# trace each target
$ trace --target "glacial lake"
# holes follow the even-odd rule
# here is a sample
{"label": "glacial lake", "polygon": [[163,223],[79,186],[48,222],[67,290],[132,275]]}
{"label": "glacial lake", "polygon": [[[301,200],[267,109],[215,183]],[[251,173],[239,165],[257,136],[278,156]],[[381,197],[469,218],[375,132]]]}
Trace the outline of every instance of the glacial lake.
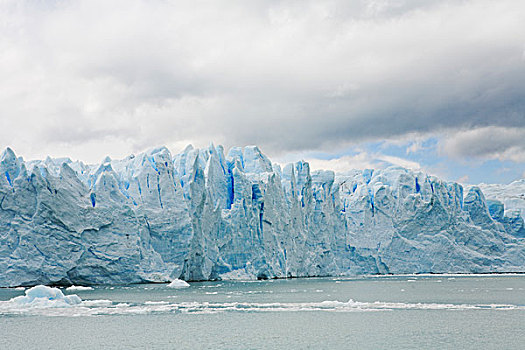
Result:
{"label": "glacial lake", "polygon": [[525,275],[435,275],[373,276],[350,278],[317,278],[242,282],[230,281],[192,283],[188,289],[172,289],[163,284],[95,287],[86,291],[64,291],[65,295],[76,294],[83,300],[81,304],[62,308],[13,308],[7,300],[25,294],[22,290],[0,289],[0,343],[2,349],[290,349],[525,349]]}

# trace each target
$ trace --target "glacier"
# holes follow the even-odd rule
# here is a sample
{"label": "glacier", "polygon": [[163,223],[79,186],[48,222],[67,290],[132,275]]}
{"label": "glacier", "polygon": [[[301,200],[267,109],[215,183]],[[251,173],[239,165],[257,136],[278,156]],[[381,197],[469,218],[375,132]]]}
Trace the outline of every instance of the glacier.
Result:
{"label": "glacier", "polygon": [[525,272],[525,229],[523,224],[525,179],[506,185],[464,186],[416,171],[395,167],[379,170],[351,170],[341,174],[323,170],[311,171],[308,162],[301,161],[283,166],[273,163],[256,146],[234,147],[226,155],[223,147],[211,145],[201,150],[190,146],[174,156],[165,146],[117,160],[106,158],[100,164],[92,165],[66,158],[25,161],[8,148],[0,156],[0,287],[47,285],[71,285],[124,284],[148,282],[193,281],[239,278],[253,279],[395,273],[466,273]]}

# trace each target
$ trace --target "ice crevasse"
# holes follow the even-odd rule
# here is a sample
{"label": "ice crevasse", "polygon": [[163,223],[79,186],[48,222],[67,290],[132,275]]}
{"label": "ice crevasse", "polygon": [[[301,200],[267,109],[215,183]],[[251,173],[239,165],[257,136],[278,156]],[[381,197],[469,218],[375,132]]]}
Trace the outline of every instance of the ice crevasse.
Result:
{"label": "ice crevasse", "polygon": [[[223,147],[211,145],[204,149],[186,148],[181,154],[172,155],[165,146],[119,160],[105,159],[99,165],[90,165],[65,158],[25,161],[8,148],[0,156],[0,287],[46,284],[69,285],[121,284],[147,282],[166,282],[178,279],[189,281],[225,278],[264,278],[392,273],[497,272],[525,272],[525,230],[522,217],[525,206],[525,179],[506,185],[469,187],[398,167],[381,170],[351,170],[340,175],[330,171],[311,171],[307,162],[302,161],[282,167],[273,163],[255,146],[233,148],[225,155]],[[487,188],[488,199],[480,188]]]}

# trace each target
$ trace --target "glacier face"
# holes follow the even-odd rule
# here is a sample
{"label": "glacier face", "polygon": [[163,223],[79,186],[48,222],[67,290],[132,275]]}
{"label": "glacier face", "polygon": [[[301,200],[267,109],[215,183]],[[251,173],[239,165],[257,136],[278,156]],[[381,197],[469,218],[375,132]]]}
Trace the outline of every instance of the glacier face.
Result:
{"label": "glacier face", "polygon": [[480,184],[478,187],[483,191],[486,196],[490,214],[497,221],[503,224],[508,232],[512,232],[514,235],[525,238],[525,227],[523,218],[525,215],[525,179],[521,179],[508,184]]}
{"label": "glacier face", "polygon": [[[182,153],[173,156],[167,148],[159,148],[120,160],[105,159],[100,165],[89,165],[67,159],[50,159],[26,162],[10,149],[4,150],[0,162],[0,286],[48,284],[109,284],[169,281],[178,278],[186,280],[205,280],[221,278],[260,278],[368,274],[372,273],[475,272],[525,272],[525,243],[522,212],[515,204],[507,211],[506,190],[493,190],[488,201],[478,186],[464,191],[461,185],[397,167],[335,174],[331,171],[310,171],[308,163],[302,161],[282,167],[271,162],[257,147],[233,148],[225,155],[223,148],[211,146],[206,149],[195,149],[189,145]],[[523,197],[523,187],[516,186],[514,193],[521,191]]]}

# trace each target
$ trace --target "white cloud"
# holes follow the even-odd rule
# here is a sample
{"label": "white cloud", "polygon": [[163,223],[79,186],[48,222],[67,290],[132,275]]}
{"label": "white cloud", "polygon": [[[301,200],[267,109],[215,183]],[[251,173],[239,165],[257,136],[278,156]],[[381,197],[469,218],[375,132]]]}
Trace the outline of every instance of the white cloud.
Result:
{"label": "white cloud", "polygon": [[322,159],[311,158],[305,159],[309,162],[311,170],[332,170],[338,173],[342,173],[354,169],[371,169],[376,168],[378,164],[374,160],[370,158],[368,153],[362,152],[356,155],[348,156],[344,156],[328,160]]}
{"label": "white cloud", "polygon": [[419,163],[405,159],[398,157],[387,155],[378,154],[374,156],[380,160],[388,163],[410,169],[416,170],[421,169],[421,165]]}
{"label": "white cloud", "polygon": [[461,177],[456,180],[456,182],[463,184],[467,184],[469,183],[469,179],[470,179],[469,175],[465,175]]}
{"label": "white cloud", "polygon": [[409,143],[406,148],[406,155],[413,154],[420,152],[424,150],[429,149],[429,146],[424,146],[423,143],[424,140],[422,139],[417,139],[410,142]]}
{"label": "white cloud", "polygon": [[6,0],[0,3],[0,146],[10,146],[28,158],[67,155],[89,161],[98,161],[106,154],[118,157],[159,144],[178,145],[189,142],[202,147],[211,141],[231,145],[258,144],[272,156],[294,151],[342,149],[346,145],[367,140],[387,140],[403,138],[407,135],[440,133],[467,126],[481,127],[493,125],[511,129],[525,126],[525,68],[522,57],[525,28],[525,4],[514,0],[490,1],[343,1],[321,2],[316,1],[207,3],[130,0],[124,1],[79,0],[44,2]]}
{"label": "white cloud", "polygon": [[419,163],[398,157],[377,153],[371,153],[364,151],[362,151],[354,155],[347,155],[331,159],[321,159],[313,157],[306,157],[306,159],[309,163],[312,170],[317,170],[321,169],[328,170],[334,170],[335,172],[342,173],[354,169],[381,169],[393,165],[415,170],[420,170],[421,166]]}

